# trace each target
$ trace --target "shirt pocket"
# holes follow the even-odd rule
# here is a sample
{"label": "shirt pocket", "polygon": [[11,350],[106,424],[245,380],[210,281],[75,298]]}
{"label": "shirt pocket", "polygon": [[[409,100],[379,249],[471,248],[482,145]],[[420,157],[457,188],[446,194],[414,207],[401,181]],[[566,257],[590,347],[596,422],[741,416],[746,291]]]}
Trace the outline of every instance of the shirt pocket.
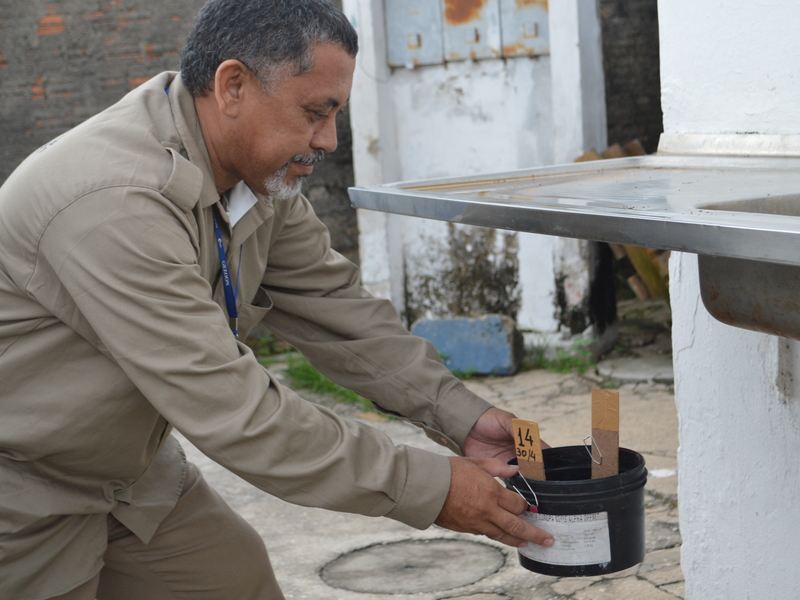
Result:
{"label": "shirt pocket", "polygon": [[259,286],[255,296],[251,304],[242,303],[238,310],[238,323],[239,339],[244,340],[252,328],[259,323],[267,313],[273,307],[273,301],[263,287]]}

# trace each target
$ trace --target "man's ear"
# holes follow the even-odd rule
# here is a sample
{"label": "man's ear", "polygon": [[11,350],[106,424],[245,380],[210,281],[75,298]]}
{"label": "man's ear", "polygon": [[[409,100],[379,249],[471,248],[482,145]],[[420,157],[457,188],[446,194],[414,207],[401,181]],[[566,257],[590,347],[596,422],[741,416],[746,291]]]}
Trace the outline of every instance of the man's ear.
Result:
{"label": "man's ear", "polygon": [[242,102],[247,91],[246,86],[252,75],[245,65],[238,60],[230,59],[221,63],[216,70],[212,92],[216,100],[219,109],[222,114],[228,117],[234,118],[238,115]]}

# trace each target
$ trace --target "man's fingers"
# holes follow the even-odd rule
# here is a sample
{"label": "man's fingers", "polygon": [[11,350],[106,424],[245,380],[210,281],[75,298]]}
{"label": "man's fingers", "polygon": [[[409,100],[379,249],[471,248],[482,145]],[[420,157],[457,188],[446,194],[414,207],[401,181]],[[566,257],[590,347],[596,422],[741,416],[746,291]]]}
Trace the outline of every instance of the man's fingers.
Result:
{"label": "man's fingers", "polygon": [[521,547],[528,544],[527,540],[526,540],[512,536],[499,528],[489,529],[484,535],[490,539],[512,547]]}
{"label": "man's fingers", "polygon": [[521,515],[530,508],[528,502],[521,496],[517,493],[506,489],[503,489],[500,495],[498,503],[501,508],[515,515]]}
{"label": "man's fingers", "polygon": [[506,466],[502,462],[491,459],[477,459],[451,458],[451,484],[450,491],[436,523],[441,526],[451,530],[485,535],[502,543],[517,547],[529,541],[546,546],[553,544],[551,535],[516,516],[525,512],[528,504],[519,495],[504,488],[492,477],[491,472],[502,472]]}
{"label": "man's fingers", "polygon": [[515,546],[524,545],[529,541],[533,543],[545,546],[552,545],[552,535],[526,521],[522,517],[529,509],[529,505],[519,494],[503,489],[498,502],[500,510],[496,515],[495,523],[499,529],[503,531],[504,535],[513,541],[504,543]]}
{"label": "man's fingers", "polygon": [[469,460],[485,471],[493,477],[506,478],[514,476],[518,471],[518,466],[510,465],[500,460],[492,458],[470,458]]}
{"label": "man's fingers", "polygon": [[493,522],[489,522],[476,532],[504,544],[515,547],[523,546],[530,542],[547,547],[553,544],[553,539],[550,534],[519,517],[503,510],[497,513]]}
{"label": "man's fingers", "polygon": [[552,546],[553,540],[552,535],[528,522],[518,516],[506,512],[497,524],[500,529],[504,531],[505,535],[515,540],[511,545],[517,546],[524,545],[528,542],[547,547]]}

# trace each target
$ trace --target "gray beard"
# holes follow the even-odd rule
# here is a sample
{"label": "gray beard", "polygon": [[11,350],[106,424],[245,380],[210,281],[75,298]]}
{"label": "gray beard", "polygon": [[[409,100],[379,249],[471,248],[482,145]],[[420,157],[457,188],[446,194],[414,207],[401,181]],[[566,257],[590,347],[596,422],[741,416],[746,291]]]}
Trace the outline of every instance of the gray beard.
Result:
{"label": "gray beard", "polygon": [[313,165],[320,161],[324,158],[325,152],[321,150],[309,156],[303,155],[295,156],[282,167],[264,181],[264,186],[266,193],[276,200],[281,201],[289,200],[300,193],[306,176],[298,176],[291,185],[285,181],[288,169],[292,162],[297,162],[307,165]]}
{"label": "gray beard", "polygon": [[280,201],[289,200],[301,192],[302,187],[305,177],[301,176],[297,177],[292,184],[287,183],[285,180],[289,165],[288,163],[264,181],[264,187],[268,195],[274,199]]}

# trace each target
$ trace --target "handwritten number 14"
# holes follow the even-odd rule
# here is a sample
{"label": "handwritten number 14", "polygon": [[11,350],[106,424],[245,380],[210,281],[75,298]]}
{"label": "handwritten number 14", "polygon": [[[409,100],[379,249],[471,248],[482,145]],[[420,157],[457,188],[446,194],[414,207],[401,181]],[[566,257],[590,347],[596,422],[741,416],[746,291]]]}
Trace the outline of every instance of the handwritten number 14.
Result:
{"label": "handwritten number 14", "polygon": [[528,429],[525,430],[525,436],[523,439],[522,430],[523,429],[519,428],[517,432],[519,439],[519,446],[524,446],[526,441],[528,442],[528,445],[534,445],[534,441],[530,434],[530,430]]}

